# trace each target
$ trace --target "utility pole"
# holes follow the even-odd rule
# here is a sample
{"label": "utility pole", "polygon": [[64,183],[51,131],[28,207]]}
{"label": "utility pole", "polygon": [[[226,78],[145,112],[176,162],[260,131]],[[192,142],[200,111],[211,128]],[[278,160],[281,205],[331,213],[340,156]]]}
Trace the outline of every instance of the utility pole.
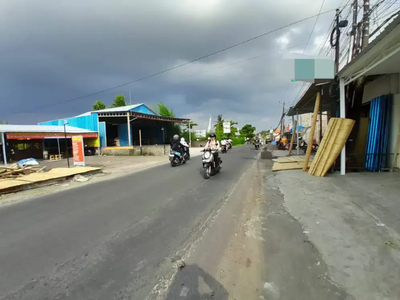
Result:
{"label": "utility pole", "polygon": [[129,99],[130,105],[132,105],[131,100],[131,90],[129,90]]}
{"label": "utility pole", "polygon": [[363,27],[362,42],[362,47],[363,49],[368,45],[369,41],[369,29],[370,25],[369,21],[370,9],[370,1],[368,0],[364,0],[363,9]]}
{"label": "utility pole", "polygon": [[335,75],[337,74],[339,70],[340,54],[340,36],[341,32],[340,28],[344,28],[348,25],[348,21],[344,20],[340,21],[340,10],[336,8],[335,25],[335,26],[332,31],[330,38],[330,43],[332,48],[335,48]]}
{"label": "utility pole", "polygon": [[351,61],[357,53],[358,51],[358,44],[357,39],[358,41],[357,29],[358,25],[357,25],[358,5],[358,0],[354,0],[353,3],[352,13],[353,13],[352,29],[351,34],[351,43],[350,47],[351,47],[350,55]]}
{"label": "utility pole", "polygon": [[334,72],[335,70],[335,75],[338,73],[339,69],[339,65],[340,47],[339,49],[340,33],[339,22],[340,10],[338,9],[336,9],[335,23],[336,23],[335,29],[336,31],[336,41],[334,45],[335,49],[335,67]]}

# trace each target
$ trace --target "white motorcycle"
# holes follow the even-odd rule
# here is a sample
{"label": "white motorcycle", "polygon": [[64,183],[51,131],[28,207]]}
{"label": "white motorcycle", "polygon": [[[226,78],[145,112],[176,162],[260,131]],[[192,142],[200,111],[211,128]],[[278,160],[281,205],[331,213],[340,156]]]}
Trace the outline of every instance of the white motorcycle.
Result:
{"label": "white motorcycle", "polygon": [[218,173],[221,169],[221,160],[219,164],[216,163],[214,159],[214,153],[218,151],[213,151],[209,149],[205,149],[204,152],[202,159],[203,171],[203,175],[204,179],[209,179],[211,175],[212,176]]}

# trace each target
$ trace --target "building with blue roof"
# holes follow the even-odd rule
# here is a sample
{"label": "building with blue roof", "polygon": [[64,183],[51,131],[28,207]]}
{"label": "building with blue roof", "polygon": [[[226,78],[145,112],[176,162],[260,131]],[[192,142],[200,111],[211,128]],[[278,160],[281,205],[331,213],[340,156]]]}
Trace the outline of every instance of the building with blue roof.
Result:
{"label": "building with blue roof", "polygon": [[168,123],[189,123],[189,119],[165,117],[161,116],[144,104],[141,103],[122,107],[108,108],[101,110],[87,112],[73,117],[39,123],[39,125],[54,125],[63,126],[65,122],[70,126],[98,132],[98,138],[90,143],[92,147],[110,148],[111,147],[128,147],[142,145],[162,145],[169,137],[169,133],[165,131]]}

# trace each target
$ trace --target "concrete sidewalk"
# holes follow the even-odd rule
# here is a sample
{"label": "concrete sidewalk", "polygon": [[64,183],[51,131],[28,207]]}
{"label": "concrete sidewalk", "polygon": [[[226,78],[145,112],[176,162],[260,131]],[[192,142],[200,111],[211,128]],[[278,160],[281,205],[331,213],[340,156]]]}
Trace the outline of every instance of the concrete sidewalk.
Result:
{"label": "concrete sidewalk", "polygon": [[277,173],[267,178],[267,185],[278,188],[283,197],[283,204],[285,211],[301,224],[305,235],[318,251],[327,267],[328,272],[326,276],[333,283],[344,290],[355,299],[400,299],[400,203],[399,199],[400,189],[400,173],[350,173],[345,176],[333,175],[323,178],[311,176],[304,172],[295,170]]}

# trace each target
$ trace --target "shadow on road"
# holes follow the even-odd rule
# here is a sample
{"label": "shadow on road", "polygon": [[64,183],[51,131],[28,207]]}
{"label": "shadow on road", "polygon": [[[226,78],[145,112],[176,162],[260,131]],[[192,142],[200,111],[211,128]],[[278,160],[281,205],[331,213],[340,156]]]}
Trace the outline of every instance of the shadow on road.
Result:
{"label": "shadow on road", "polygon": [[182,299],[193,300],[209,299],[228,300],[228,293],[224,287],[214,278],[207,273],[197,265],[193,264],[194,265],[188,265],[177,273],[165,299],[168,300]]}

